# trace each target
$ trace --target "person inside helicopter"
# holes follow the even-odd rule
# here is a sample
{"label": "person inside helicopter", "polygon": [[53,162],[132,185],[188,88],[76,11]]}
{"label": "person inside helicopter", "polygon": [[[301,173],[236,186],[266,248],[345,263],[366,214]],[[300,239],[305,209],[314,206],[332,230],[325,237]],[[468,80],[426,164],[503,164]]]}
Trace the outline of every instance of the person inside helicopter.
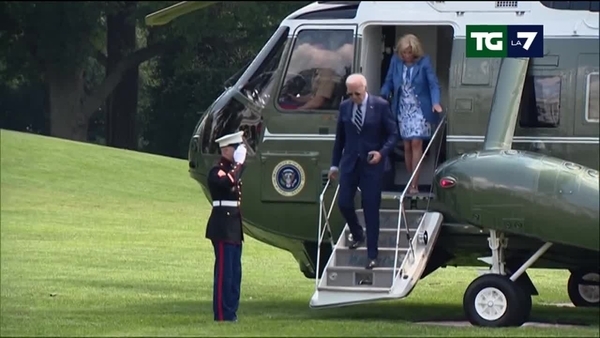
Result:
{"label": "person inside helicopter", "polygon": [[326,45],[316,36],[312,35],[316,33],[306,33],[302,40],[298,40],[297,46],[293,52],[287,72],[288,76],[285,81],[279,100],[280,106],[285,109],[309,110],[318,109],[337,108],[336,100],[340,90],[344,90],[343,81],[349,73],[349,69],[336,69],[346,64],[347,55],[349,50],[351,59],[353,51],[353,46],[351,42],[341,41],[344,39],[333,39],[338,40]]}
{"label": "person inside helicopter", "polygon": [[322,45],[311,45],[306,43],[299,46],[294,53],[295,58],[290,61],[289,73],[296,73],[291,69],[303,69],[297,73],[298,74],[285,82],[280,101],[280,105],[286,109],[297,109],[301,110],[316,109],[322,108],[331,97],[335,86],[336,78],[336,74],[328,65],[328,60],[330,51],[324,49]]}

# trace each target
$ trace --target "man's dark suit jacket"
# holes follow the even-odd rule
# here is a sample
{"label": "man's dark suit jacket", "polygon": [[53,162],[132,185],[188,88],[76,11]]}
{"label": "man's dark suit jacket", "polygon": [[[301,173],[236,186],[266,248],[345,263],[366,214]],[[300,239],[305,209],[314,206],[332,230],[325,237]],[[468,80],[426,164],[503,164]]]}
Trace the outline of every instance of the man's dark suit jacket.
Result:
{"label": "man's dark suit jacket", "polygon": [[366,113],[360,135],[357,132],[356,126],[352,122],[354,103],[351,99],[344,100],[340,105],[334,146],[332,160],[332,166],[339,168],[341,174],[348,173],[354,170],[356,162],[359,158],[366,160],[369,152],[375,150],[379,152],[382,157],[380,162],[376,165],[368,165],[367,168],[379,170],[383,173],[384,164],[389,154],[395,148],[398,138],[398,131],[395,119],[390,109],[389,103],[382,98],[369,94],[367,98]]}

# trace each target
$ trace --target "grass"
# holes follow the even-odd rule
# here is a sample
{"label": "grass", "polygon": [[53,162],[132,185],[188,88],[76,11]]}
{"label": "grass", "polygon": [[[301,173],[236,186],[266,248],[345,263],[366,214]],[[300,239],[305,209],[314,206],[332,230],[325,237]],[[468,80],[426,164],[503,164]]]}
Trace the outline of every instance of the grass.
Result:
{"label": "grass", "polygon": [[599,336],[597,309],[559,308],[542,304],[568,302],[566,288],[567,272],[534,270],[530,273],[541,295],[534,298],[533,320],[550,322],[561,321],[584,323],[591,327],[571,329],[526,327],[509,329],[456,328],[423,325],[412,322],[439,319],[462,319],[462,295],[469,282],[476,276],[476,270],[467,268],[443,268],[419,283],[409,299],[326,310],[312,310],[307,307],[315,281],[304,278],[290,254],[248,238],[244,246],[242,296],[238,324],[213,323],[212,318],[212,271],[214,258],[211,245],[204,237],[205,224],[210,208],[199,188],[188,175],[186,161],[1,130],[1,336],[226,336],[379,336],[402,335],[476,336]]}

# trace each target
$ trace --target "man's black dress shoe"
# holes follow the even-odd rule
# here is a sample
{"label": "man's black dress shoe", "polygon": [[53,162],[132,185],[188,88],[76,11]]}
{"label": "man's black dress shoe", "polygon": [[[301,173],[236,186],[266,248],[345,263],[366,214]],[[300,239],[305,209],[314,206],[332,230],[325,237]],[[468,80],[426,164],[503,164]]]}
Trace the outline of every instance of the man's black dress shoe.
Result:
{"label": "man's black dress shoe", "polygon": [[349,243],[348,248],[351,249],[355,249],[359,247],[359,246],[364,242],[365,238],[364,232],[359,240],[357,240],[351,239],[353,240],[348,239]]}
{"label": "man's black dress shoe", "polygon": [[378,264],[377,259],[373,259],[371,260],[370,260],[366,267],[366,269],[372,269],[376,267],[377,267]]}

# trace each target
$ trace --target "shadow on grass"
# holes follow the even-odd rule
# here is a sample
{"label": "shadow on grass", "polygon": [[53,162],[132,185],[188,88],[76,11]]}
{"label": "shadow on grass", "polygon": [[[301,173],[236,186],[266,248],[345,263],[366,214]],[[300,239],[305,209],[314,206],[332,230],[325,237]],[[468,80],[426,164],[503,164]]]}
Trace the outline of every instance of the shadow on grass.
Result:
{"label": "shadow on grass", "polygon": [[[249,299],[243,295],[238,313],[238,317],[286,320],[367,321],[383,322],[466,321],[461,304],[435,303],[418,302],[410,299],[400,300],[390,300],[335,308],[313,309],[309,308],[309,299],[290,299],[274,300],[275,295],[264,295],[265,299]],[[205,299],[211,297],[212,289],[209,294],[202,294],[204,300],[174,301],[168,298],[157,300],[152,303],[147,302],[131,304],[111,310],[112,314],[121,312],[125,315],[131,313],[153,315],[160,315],[169,314],[202,318],[212,321],[212,302]],[[599,308],[579,308],[534,304],[530,321],[551,324],[594,326],[600,326]],[[157,294],[167,294],[172,293],[189,294],[192,289],[182,287],[172,286],[165,288],[164,284],[153,284],[149,283],[144,285],[144,291]],[[127,289],[139,288],[138,283],[123,283],[111,281],[93,282],[87,281],[86,286],[106,288]],[[94,312],[100,310],[90,310]]]}
{"label": "shadow on grass", "polygon": [[[321,309],[309,309],[307,300],[246,300],[241,302],[238,314],[240,318],[254,318],[297,321],[298,320],[347,321],[400,322],[449,321],[466,321],[463,312],[462,306],[458,304],[427,304],[404,301],[385,301],[374,303],[337,308]],[[598,309],[580,308],[534,305],[531,316],[530,322],[567,325],[598,326],[600,321]],[[165,300],[153,303],[130,305],[122,309],[124,311],[150,315],[163,314],[176,314],[187,316],[206,318],[207,321],[213,321],[212,302],[206,301],[174,301]]]}
{"label": "shadow on grass", "polygon": [[[402,321],[411,322],[434,321],[466,321],[461,304],[425,303],[391,300],[368,304],[339,308],[315,310],[308,309],[311,317],[334,320],[343,319],[364,320]],[[564,308],[553,306],[542,306],[534,305],[530,321],[535,322],[591,326],[598,326],[600,322],[598,309]]]}

